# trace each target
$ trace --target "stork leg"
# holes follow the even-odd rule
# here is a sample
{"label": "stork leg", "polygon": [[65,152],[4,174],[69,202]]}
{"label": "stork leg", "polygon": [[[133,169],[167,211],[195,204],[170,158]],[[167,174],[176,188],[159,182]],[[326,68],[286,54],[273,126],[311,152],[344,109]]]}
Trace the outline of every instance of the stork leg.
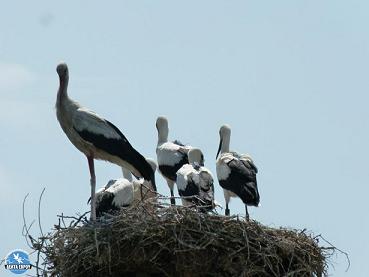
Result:
{"label": "stork leg", "polygon": [[230,209],[229,211],[228,203],[226,203],[225,215],[228,216],[230,215]]}
{"label": "stork leg", "polygon": [[230,200],[230,191],[229,191],[225,189],[223,189],[224,196],[226,204],[225,215],[227,216],[231,215],[230,214],[229,205],[228,207]]}
{"label": "stork leg", "polygon": [[96,200],[95,195],[96,183],[96,179],[94,165],[94,161],[93,157],[89,156],[87,157],[88,161],[90,174],[91,195],[91,209],[90,220],[94,221],[95,219],[96,221]]}
{"label": "stork leg", "polygon": [[173,189],[170,189],[171,195],[171,200],[170,198],[171,204],[171,205],[175,205],[176,204],[175,201]]}
{"label": "stork leg", "polygon": [[175,205],[176,203],[175,204],[174,191],[174,182],[171,180],[167,179],[167,183],[170,189],[171,196],[170,203],[171,201],[171,205]]}
{"label": "stork leg", "polygon": [[249,215],[247,205],[245,204],[246,220],[249,221]]}

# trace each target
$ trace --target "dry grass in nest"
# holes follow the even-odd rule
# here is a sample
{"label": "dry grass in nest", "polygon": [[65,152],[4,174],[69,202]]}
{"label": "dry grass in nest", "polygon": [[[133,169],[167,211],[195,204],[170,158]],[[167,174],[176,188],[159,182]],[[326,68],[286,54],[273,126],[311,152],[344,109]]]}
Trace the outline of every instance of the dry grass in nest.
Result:
{"label": "dry grass in nest", "polygon": [[67,218],[63,216],[53,232],[42,237],[42,243],[34,243],[38,252],[44,256],[43,264],[45,271],[52,276],[324,276],[327,271],[327,258],[334,253],[335,247],[322,247],[318,245],[320,236],[314,237],[304,231],[271,228],[254,221],[247,222],[242,218],[200,213],[193,209],[182,207],[160,207],[148,210],[146,205],[139,204],[133,207],[122,209],[117,215],[106,215],[93,223],[81,218],[77,222],[73,221],[67,227],[64,222]]}

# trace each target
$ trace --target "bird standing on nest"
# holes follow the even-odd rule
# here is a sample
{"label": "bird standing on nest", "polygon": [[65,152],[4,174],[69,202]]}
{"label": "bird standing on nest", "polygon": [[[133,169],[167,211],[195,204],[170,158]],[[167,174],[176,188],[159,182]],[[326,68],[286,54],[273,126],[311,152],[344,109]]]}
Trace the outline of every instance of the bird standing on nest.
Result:
{"label": "bird standing on nest", "polygon": [[[220,135],[220,143],[216,157],[217,159],[216,166],[217,176],[221,187],[223,188],[226,205],[225,215],[230,215],[229,202],[231,197],[239,197],[245,205],[246,219],[249,220],[249,215],[247,206],[259,206],[260,198],[257,185],[256,175],[258,171],[250,156],[246,154],[239,154],[236,152],[229,151],[231,130],[228,125],[223,125],[220,129],[219,133]],[[221,154],[218,159],[219,152]]]}
{"label": "bird standing on nest", "polygon": [[175,205],[174,193],[173,189],[177,178],[176,172],[185,164],[188,164],[188,151],[193,147],[184,145],[177,140],[173,142],[168,141],[169,128],[168,127],[168,121],[166,117],[161,116],[156,119],[156,126],[158,133],[158,142],[156,150],[157,156],[158,167],[161,174],[165,179],[170,189],[171,197],[171,204]]}
{"label": "bird standing on nest", "polygon": [[214,192],[213,177],[210,171],[202,165],[204,161],[203,159],[203,155],[200,149],[196,148],[192,148],[188,153],[189,163],[182,166],[177,172],[177,185],[179,194],[182,199],[182,204],[185,206],[189,206],[194,205],[200,209],[200,211],[211,211],[214,207]]}
{"label": "bird standing on nest", "polygon": [[69,98],[67,91],[69,79],[69,72],[66,63],[60,63],[56,69],[59,76],[60,83],[57,95],[56,108],[57,118],[64,132],[75,147],[83,153],[87,158],[90,172],[91,198],[91,221],[96,219],[95,195],[96,181],[94,165],[94,159],[104,160],[116,164],[129,170],[136,176],[144,178],[151,183],[156,191],[154,172],[143,156],[133,148],[129,142],[119,129],[111,123],[93,112],[83,107],[78,103]]}

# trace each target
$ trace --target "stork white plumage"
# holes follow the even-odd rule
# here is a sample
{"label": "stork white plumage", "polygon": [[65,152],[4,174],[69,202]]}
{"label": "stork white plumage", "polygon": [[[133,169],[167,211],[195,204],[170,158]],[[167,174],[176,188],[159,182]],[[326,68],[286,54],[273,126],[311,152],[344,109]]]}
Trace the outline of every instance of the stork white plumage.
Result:
{"label": "stork white plumage", "polygon": [[[252,159],[249,155],[236,153],[229,150],[231,130],[228,125],[223,125],[220,129],[219,133],[220,135],[220,142],[217,154],[216,170],[220,186],[223,188],[226,205],[225,215],[230,215],[229,205],[230,197],[239,197],[245,205],[246,219],[249,220],[249,216],[247,206],[259,206],[260,198],[257,185],[256,175],[258,171]],[[220,157],[218,158],[219,153],[221,153]]]}
{"label": "stork white plumage", "polygon": [[174,193],[173,190],[175,182],[177,177],[176,173],[183,165],[188,163],[188,152],[192,147],[181,144],[178,140],[172,142],[168,141],[168,137],[169,131],[168,122],[167,117],[161,116],[156,119],[156,126],[158,133],[158,142],[156,150],[159,171],[166,181],[170,189],[171,197],[171,204],[175,205]]}
{"label": "stork white plumage", "polygon": [[151,182],[156,191],[154,172],[151,167],[142,155],[134,149],[126,138],[116,126],[101,117],[95,113],[83,107],[78,103],[69,98],[67,91],[69,79],[69,72],[66,63],[60,63],[56,69],[59,76],[60,83],[57,95],[56,108],[57,118],[63,130],[73,145],[87,157],[90,172],[91,198],[91,219],[96,220],[95,194],[96,180],[94,166],[94,159],[105,160],[128,169],[136,176],[142,177]]}
{"label": "stork white plumage", "polygon": [[208,211],[214,209],[214,192],[213,177],[211,173],[208,169],[201,165],[203,162],[203,155],[200,149],[194,148],[189,150],[188,156],[189,160],[189,164],[183,165],[177,172],[177,186],[179,194],[182,200],[182,204],[185,206],[189,206],[194,205],[199,208],[200,211]]}
{"label": "stork white plumage", "polygon": [[107,185],[99,190],[96,194],[96,216],[99,217],[108,212],[113,211],[119,210],[121,207],[125,207],[130,205],[133,201],[133,186],[131,182],[125,178],[121,178],[115,179],[109,181]]}
{"label": "stork white plumage", "polygon": [[[114,180],[110,180],[105,187],[101,188],[96,194],[96,213],[97,217],[101,216],[105,213],[118,210],[122,207],[127,207],[131,205],[135,202],[149,200],[147,199],[155,200],[156,194],[152,187],[150,182],[147,181],[143,178],[132,180],[131,172],[122,167],[123,175],[125,177]],[[146,159],[154,171],[156,170],[156,163],[151,159]]]}

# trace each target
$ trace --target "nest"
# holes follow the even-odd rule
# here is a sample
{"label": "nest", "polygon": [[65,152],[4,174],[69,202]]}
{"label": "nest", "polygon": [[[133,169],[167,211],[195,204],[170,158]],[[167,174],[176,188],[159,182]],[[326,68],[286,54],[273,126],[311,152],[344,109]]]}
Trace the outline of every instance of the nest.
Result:
{"label": "nest", "polygon": [[322,276],[327,274],[327,259],[332,253],[332,248],[319,247],[319,236],[315,237],[307,232],[282,228],[278,229],[264,226],[255,221],[248,222],[239,216],[227,217],[215,214],[198,213],[195,209],[180,207],[162,207],[152,210],[141,204],[133,207],[125,208],[115,215],[106,215],[93,223],[83,219],[66,226],[59,222],[54,231],[43,238],[43,243],[38,245],[38,251],[45,256],[43,265],[51,276]]}

